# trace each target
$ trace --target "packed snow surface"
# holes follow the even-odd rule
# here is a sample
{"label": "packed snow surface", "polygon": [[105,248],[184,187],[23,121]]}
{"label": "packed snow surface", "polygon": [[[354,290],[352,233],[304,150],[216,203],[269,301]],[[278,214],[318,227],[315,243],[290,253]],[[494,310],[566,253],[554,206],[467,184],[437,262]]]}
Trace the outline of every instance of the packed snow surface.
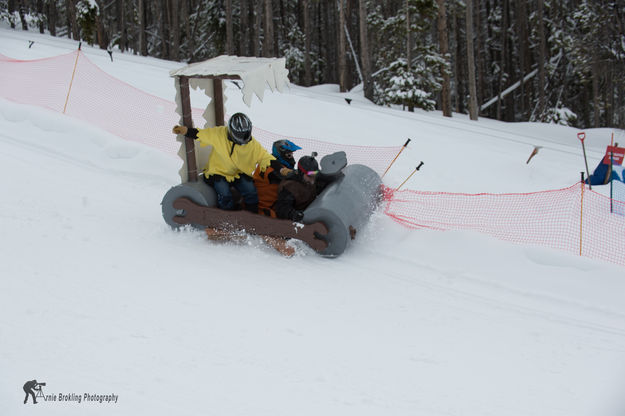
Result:
{"label": "packed snow surface", "polygon": [[[409,230],[378,212],[345,253],[337,259],[322,258],[301,246],[295,258],[284,258],[253,237],[242,243],[210,243],[199,230],[172,231],[162,220],[160,201],[167,190],[178,183],[179,159],[146,146],[128,142],[82,122],[48,110],[0,99],[0,173],[3,185],[0,200],[0,415],[33,415],[31,400],[24,406],[24,382],[34,379],[46,383],[43,392],[57,401],[39,399],[36,411],[46,415],[294,415],[613,416],[625,414],[625,270],[621,267],[546,248],[511,244],[477,233]],[[357,91],[341,95],[333,85],[304,88],[293,85],[283,94],[267,92],[262,103],[255,98],[250,109],[243,103],[237,87],[228,84],[228,112],[246,111],[258,127],[277,133],[366,146],[402,145],[409,136],[413,140],[383,180],[391,188],[401,183],[421,160],[426,164],[407,184],[406,188],[454,192],[529,192],[566,187],[577,181],[584,165],[576,129],[533,123],[505,123],[484,119],[474,122],[459,113],[449,120],[437,112],[406,112],[372,105]],[[113,63],[105,51],[83,45],[83,52],[109,74],[154,95],[173,100],[175,93],[169,71],[185,65],[115,52]],[[2,28],[0,32],[0,54],[25,61],[75,51],[77,42]],[[590,169],[602,156],[612,129],[586,130]],[[118,396],[115,402],[85,400],[83,394]],[[529,165],[525,163],[534,146],[543,146]]]}

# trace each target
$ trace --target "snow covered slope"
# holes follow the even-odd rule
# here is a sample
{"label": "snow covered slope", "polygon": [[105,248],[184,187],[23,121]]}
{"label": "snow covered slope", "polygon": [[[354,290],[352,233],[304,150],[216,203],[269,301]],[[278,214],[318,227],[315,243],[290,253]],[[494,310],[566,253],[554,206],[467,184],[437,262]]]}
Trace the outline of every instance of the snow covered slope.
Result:
{"label": "snow covered slope", "polygon": [[[302,248],[296,257],[286,260],[253,238],[242,244],[208,243],[200,231],[173,232],[162,222],[159,203],[164,193],[177,182],[178,159],[153,149],[125,141],[76,120],[33,106],[20,105],[0,99],[0,174],[3,186],[0,201],[0,370],[0,414],[32,415],[32,404],[23,405],[23,383],[36,378],[57,401],[38,400],[38,412],[48,415],[132,415],[148,413],[162,415],[379,415],[616,416],[625,413],[625,276],[623,268],[542,248],[512,245],[472,232],[408,231],[380,213],[340,259],[323,259]],[[483,119],[476,123],[459,114],[447,120],[438,113],[409,113],[375,107],[361,99],[348,105],[330,85],[307,89],[294,86],[286,94],[268,94],[248,110],[232,85],[229,89],[228,111],[247,111],[258,126],[277,133],[365,145],[402,144],[408,136],[414,140],[384,180],[390,187],[399,184],[421,159],[427,164],[406,186],[410,188],[462,192],[517,192],[558,188],[575,183],[583,166],[575,129],[526,123],[508,124]],[[173,83],[167,72],[181,64],[118,54],[111,63],[106,52],[83,46],[84,52],[106,72],[155,95],[173,99]],[[0,54],[25,60],[64,53],[77,47],[72,41],[1,29]],[[608,129],[587,131],[591,165],[596,164],[610,138]],[[73,399],[86,394],[117,394],[117,403],[58,401],[61,394]],[[544,146],[531,165],[524,164],[534,145]],[[29,50],[27,39],[37,41]]]}

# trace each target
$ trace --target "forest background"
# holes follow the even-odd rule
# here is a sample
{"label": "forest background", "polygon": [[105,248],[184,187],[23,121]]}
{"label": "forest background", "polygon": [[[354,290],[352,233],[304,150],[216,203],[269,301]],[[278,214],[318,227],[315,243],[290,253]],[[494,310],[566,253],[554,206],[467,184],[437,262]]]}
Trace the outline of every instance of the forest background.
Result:
{"label": "forest background", "polygon": [[451,117],[453,112],[469,114],[472,120],[481,116],[506,121],[543,121],[583,128],[598,127],[625,127],[625,0],[258,0],[0,0],[0,18],[17,30],[33,30],[83,41],[111,52],[117,51],[192,63],[223,54],[246,56],[285,57],[291,82],[304,86],[333,83],[345,92],[359,86],[367,98],[380,105],[396,105],[413,112],[415,108],[438,110]]}

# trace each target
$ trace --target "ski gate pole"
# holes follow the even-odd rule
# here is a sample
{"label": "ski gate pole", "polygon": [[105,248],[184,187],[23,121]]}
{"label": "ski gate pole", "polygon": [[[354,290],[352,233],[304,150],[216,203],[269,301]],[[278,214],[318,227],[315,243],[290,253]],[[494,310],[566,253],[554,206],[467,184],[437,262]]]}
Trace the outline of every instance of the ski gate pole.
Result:
{"label": "ski gate pole", "polygon": [[[610,212],[612,213],[614,212],[613,207],[613,180],[612,175],[613,167],[614,159],[613,161],[614,152],[610,150],[610,167],[609,171],[610,191]],[[614,143],[613,140],[613,132],[612,134],[612,146],[614,147],[618,147],[618,143]]]}
{"label": "ski gate pole", "polygon": [[383,178],[386,174],[390,168],[392,166],[399,156],[407,146],[408,144],[411,140],[409,137],[407,140],[396,156],[392,161],[383,174],[381,178]]}
{"label": "ski gate pole", "polygon": [[419,170],[424,163],[422,160],[419,165],[416,168],[396,189],[397,190],[399,190],[414,174],[415,173]]}
{"label": "ski gate pole", "polygon": [[589,182],[589,189],[592,189],[590,178],[586,154],[585,146],[584,142],[585,138],[585,132],[581,132],[577,134],[577,135],[582,145],[583,153],[585,164],[586,170],[586,174],[588,178]]}
{"label": "ski gate pole", "polygon": [[612,170],[614,167],[614,153],[610,151],[610,214],[614,213],[614,185],[611,183],[613,182],[612,177]]}
{"label": "ski gate pole", "polygon": [[[610,152],[610,178],[609,176],[610,184],[610,212],[613,213],[613,183],[612,179],[613,163],[613,152]],[[614,132],[612,132],[611,137],[611,146],[615,146],[614,141]],[[618,143],[616,143],[616,147],[618,147]]]}

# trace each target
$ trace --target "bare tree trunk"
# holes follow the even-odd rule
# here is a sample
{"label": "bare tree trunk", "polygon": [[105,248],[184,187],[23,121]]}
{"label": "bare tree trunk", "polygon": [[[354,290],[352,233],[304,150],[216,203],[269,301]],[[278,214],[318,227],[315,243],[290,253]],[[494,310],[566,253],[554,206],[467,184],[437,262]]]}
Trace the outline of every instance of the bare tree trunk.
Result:
{"label": "bare tree trunk", "polygon": [[168,29],[170,25],[169,24],[169,20],[167,6],[167,0],[159,0],[159,6],[160,13],[159,26],[161,38],[161,58],[166,60],[169,56],[169,33]]}
{"label": "bare tree trunk", "polygon": [[[503,28],[502,32],[504,33],[503,40],[503,50],[501,64],[504,69],[504,74],[506,74],[508,78],[514,73],[514,69],[512,65],[512,42],[509,35],[511,25],[510,12],[510,0],[503,0]],[[503,120],[508,121],[515,121],[514,111],[515,105],[514,99],[514,94],[508,94],[503,98],[504,108]],[[502,88],[506,86],[503,84]]]}
{"label": "bare tree trunk", "polygon": [[108,42],[106,40],[105,31],[103,21],[103,16],[101,10],[99,10],[96,16],[96,41],[100,49],[106,50],[108,46]]}
{"label": "bare tree trunk", "polygon": [[239,23],[240,21],[239,38],[239,54],[242,56],[249,56],[248,42],[250,37],[249,20],[249,4],[247,0],[240,0],[240,16]]}
{"label": "bare tree trunk", "polygon": [[[108,46],[108,35],[105,29],[104,22],[106,16],[104,8],[103,0],[96,0],[97,10],[95,19],[96,31],[96,43],[100,49],[107,50]],[[49,3],[55,3],[54,1]]]}
{"label": "bare tree trunk", "polygon": [[[8,2],[7,6],[9,15],[12,16],[16,9],[16,4],[15,0],[8,0]],[[15,23],[13,19],[11,17],[10,22],[10,27],[13,29],[15,29]]]}
{"label": "bare tree trunk", "polygon": [[[591,119],[589,111],[589,105],[584,105],[581,109],[580,113],[577,114],[580,119],[580,126],[587,127],[591,125]],[[588,103],[589,99],[588,92],[588,88],[582,88],[580,95],[580,101],[584,103]]]}
{"label": "bare tree trunk", "polygon": [[[508,34],[510,30],[511,23],[510,10],[510,0],[504,0],[504,16],[506,32],[505,43],[505,62],[506,74],[514,74],[512,41]],[[505,99],[507,101],[505,107],[505,120],[511,122],[515,121],[515,107],[514,94],[508,94]]]}
{"label": "bare tree trunk", "polygon": [[361,57],[364,97],[373,101],[373,93],[374,91],[371,73],[371,62],[369,48],[369,44],[367,26],[367,21],[366,0],[359,0],[359,15],[360,37]]}
{"label": "bare tree trunk", "polygon": [[18,15],[19,13],[22,28],[22,30],[27,31],[28,31],[28,26],[25,15],[26,15],[27,11],[27,6],[26,8],[25,0],[20,0],[19,2]]}
{"label": "bare tree trunk", "polygon": [[346,46],[345,23],[345,15],[344,4],[343,0],[338,0],[339,14],[339,23],[338,27],[339,35],[338,66],[339,74],[339,84],[341,92],[346,92],[347,90],[346,80],[347,76]]}
{"label": "bare tree trunk", "polygon": [[254,56],[259,57],[261,54],[261,37],[262,19],[264,4],[263,2],[257,2],[255,10],[255,21],[254,25],[255,29],[254,40],[254,46],[253,50]]}
{"label": "bare tree trunk", "polygon": [[57,11],[56,5],[56,1],[53,0],[46,3],[46,10],[48,26],[48,29],[51,36],[56,36]]}
{"label": "bare tree trunk", "polygon": [[303,9],[304,31],[305,40],[304,63],[304,85],[309,87],[312,83],[312,75],[311,60],[310,56],[311,52],[311,40],[310,19],[309,0],[303,0],[302,5]]}
{"label": "bare tree trunk", "polygon": [[[407,70],[410,74],[412,67],[412,48],[413,50],[412,39],[411,24],[410,15],[409,0],[405,0],[404,6],[406,19],[406,50]],[[408,104],[408,111],[414,112],[414,106],[411,100]]]}
{"label": "bare tree trunk", "polygon": [[412,63],[412,45],[411,26],[409,5],[410,1],[409,0],[405,0],[404,5],[404,11],[406,18],[406,51],[407,69],[409,73],[411,71]]}
{"label": "bare tree trunk", "polygon": [[606,85],[605,92],[606,96],[604,101],[606,106],[606,126],[611,128],[614,124],[614,106],[615,102],[614,98],[615,94],[613,80],[613,74],[614,70],[610,67],[611,68],[606,68]]}
{"label": "bare tree trunk", "polygon": [[[486,28],[485,39],[485,46],[487,62],[490,63],[495,61],[497,56],[497,52],[494,46],[494,42],[490,41],[494,36],[494,23],[488,17],[492,15],[493,11],[491,4],[491,0],[486,0],[485,3],[483,21]],[[485,93],[484,97],[491,97],[497,93],[496,83],[492,80],[495,78],[491,76],[490,80],[485,82]],[[493,106],[489,112],[489,116],[493,117]],[[487,70],[487,74],[485,78],[493,72]]]}
{"label": "bare tree trunk", "polygon": [[70,28],[71,37],[75,40],[80,40],[79,28],[77,20],[76,9],[76,4],[77,0],[67,0],[68,16]]}
{"label": "bare tree trunk", "polygon": [[546,78],[545,73],[546,45],[544,26],[543,6],[544,0],[537,0],[538,33],[539,38],[538,59],[538,67],[539,71],[538,76],[538,109],[537,113],[538,119],[542,121],[545,108],[545,82]]}
{"label": "bare tree trunk", "polygon": [[473,21],[473,15],[472,0],[466,0],[466,31],[467,53],[468,74],[469,88],[469,112],[471,120],[478,120],[478,111],[477,98],[475,74],[474,52],[473,47],[473,38],[474,34]]}
{"label": "bare tree trunk", "polygon": [[170,51],[170,59],[175,61],[179,61],[180,57],[180,14],[179,16],[180,7],[179,0],[170,0],[170,4],[171,24],[170,28],[171,32],[171,37],[172,45]]}
{"label": "bare tree trunk", "polygon": [[44,7],[43,0],[37,0],[36,3],[36,9],[39,16],[40,16],[39,29],[40,34],[43,34],[45,29],[43,20],[41,17],[44,15],[43,10],[44,12]]}
{"label": "bare tree trunk", "polygon": [[474,0],[473,7],[474,5],[474,13],[476,33],[475,39],[476,43],[475,47],[476,49],[477,89],[478,111],[480,103],[483,102],[484,98],[486,95],[484,90],[485,76],[484,63],[486,63],[483,33],[484,33],[484,28],[482,25],[484,21],[482,18],[482,8],[479,0]]}
{"label": "bare tree trunk", "polygon": [[225,53],[228,55],[233,55],[234,53],[233,25],[232,8],[232,0],[225,0],[226,27],[226,47]]}
{"label": "bare tree trunk", "polygon": [[[437,26],[440,48],[440,52],[446,62],[449,62],[449,48],[445,0],[437,0],[438,8],[438,19]],[[450,77],[449,72],[445,69],[443,69],[442,77],[443,79],[441,94],[441,108],[444,116],[448,117],[452,117],[450,94]]]}
{"label": "bare tree trunk", "polygon": [[453,30],[456,40],[455,44],[456,48],[454,63],[455,85],[456,94],[455,109],[457,113],[464,113],[465,109],[465,104],[464,102],[466,90],[464,69],[465,69],[466,54],[463,54],[461,32],[461,27],[458,8],[458,5],[455,5],[453,15]]}
{"label": "bare tree trunk", "polygon": [[265,0],[265,29],[263,47],[263,56],[268,57],[275,57],[274,46],[274,37],[273,14],[273,4],[272,0]]}
{"label": "bare tree trunk", "polygon": [[125,0],[118,0],[117,4],[118,10],[117,8],[118,16],[119,32],[120,36],[119,41],[119,47],[122,52],[127,49],[127,41],[125,11]]}
{"label": "bare tree trunk", "polygon": [[288,39],[288,34],[290,30],[290,25],[287,19],[287,14],[284,0],[279,0],[279,8],[280,20],[278,26],[280,30],[280,34],[275,36],[274,37],[274,51],[276,52],[276,56],[279,56],[281,51],[280,50],[279,39]]}
{"label": "bare tree trunk", "polygon": [[593,56],[592,75],[593,104],[594,109],[593,118],[593,124],[595,128],[600,127],[600,104],[599,95],[600,67],[596,56]]}
{"label": "bare tree trunk", "polygon": [[146,36],[145,15],[145,0],[138,0],[138,8],[139,30],[139,51],[142,56],[147,56],[147,40]]}
{"label": "bare tree trunk", "polygon": [[623,85],[620,85],[618,89],[618,99],[617,97],[618,112],[619,116],[618,117],[618,128],[621,129],[625,129],[625,91],[623,91]]}
{"label": "bare tree trunk", "polygon": [[333,63],[335,64],[338,60],[336,55],[337,45],[336,33],[333,31],[332,24],[334,21],[333,17],[337,14],[332,12],[333,8],[332,7],[333,3],[336,3],[336,0],[324,0],[325,6],[321,5],[322,9],[325,13],[325,20],[323,17],[322,19],[324,26],[323,32],[325,35],[325,41],[321,43],[325,46],[324,55],[325,59],[324,76],[324,82],[337,83],[337,78]]}
{"label": "bare tree trunk", "polygon": [[185,31],[185,35],[187,38],[187,59],[189,62],[193,62],[193,57],[195,54],[195,31],[191,25],[191,10],[192,12],[191,0],[184,0],[184,9],[185,7],[184,16],[184,22],[183,26]]}
{"label": "bare tree trunk", "polygon": [[503,0],[501,40],[500,71],[499,70],[498,91],[497,112],[497,120],[504,120],[505,118],[502,114],[502,108],[505,104],[505,98],[501,94],[504,89],[504,73],[506,73],[506,58],[508,50],[507,42],[508,20],[507,5],[509,0]]}
{"label": "bare tree trunk", "polygon": [[527,25],[527,19],[526,15],[527,13],[526,2],[522,1],[516,1],[517,9],[517,27],[519,43],[519,69],[521,81],[520,90],[520,108],[523,120],[527,119],[527,114],[528,104],[526,94],[524,77],[528,71],[527,67],[529,63],[527,59],[528,53],[528,47],[529,43]]}

